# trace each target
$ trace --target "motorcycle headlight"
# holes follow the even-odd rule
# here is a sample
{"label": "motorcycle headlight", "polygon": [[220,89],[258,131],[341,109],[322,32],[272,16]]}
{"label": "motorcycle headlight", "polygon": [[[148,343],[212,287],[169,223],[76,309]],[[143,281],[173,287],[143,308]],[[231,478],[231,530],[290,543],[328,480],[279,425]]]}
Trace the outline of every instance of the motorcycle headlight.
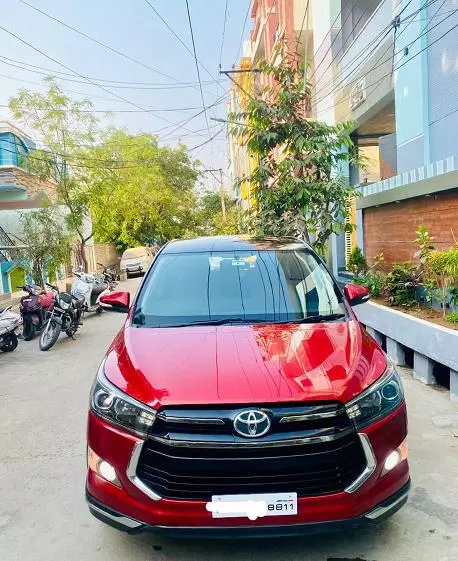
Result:
{"label": "motorcycle headlight", "polygon": [[70,307],[70,303],[65,301],[61,298],[59,298],[58,301],[58,305],[62,310],[66,310]]}
{"label": "motorcycle headlight", "polygon": [[404,395],[401,378],[390,362],[383,376],[368,388],[360,395],[346,405],[348,415],[354,422],[358,429],[365,427],[381,418],[386,416],[400,405],[404,399]]}
{"label": "motorcycle headlight", "polygon": [[118,425],[140,436],[146,436],[149,428],[154,424],[156,411],[132,398],[117,388],[108,381],[104,374],[104,363],[102,363],[95,381],[91,390],[90,401],[90,408],[95,414],[113,424]]}

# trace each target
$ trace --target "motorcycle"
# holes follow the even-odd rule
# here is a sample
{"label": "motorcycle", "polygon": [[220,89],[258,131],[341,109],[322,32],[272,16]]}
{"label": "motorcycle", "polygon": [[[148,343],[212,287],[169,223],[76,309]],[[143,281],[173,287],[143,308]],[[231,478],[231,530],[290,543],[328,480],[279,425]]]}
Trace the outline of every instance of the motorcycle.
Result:
{"label": "motorcycle", "polygon": [[15,350],[18,344],[18,335],[22,321],[20,316],[10,311],[12,306],[10,306],[4,309],[0,309],[0,350],[4,352],[11,352]]}
{"label": "motorcycle", "polygon": [[98,266],[102,267],[103,271],[102,272],[101,277],[104,277],[105,281],[112,285],[113,290],[118,284],[119,283],[115,282],[120,280],[120,276],[118,272],[112,267],[106,267],[101,263],[97,263]]}
{"label": "motorcycle", "polygon": [[104,280],[102,281],[94,276],[84,273],[74,273],[76,278],[71,287],[71,295],[79,299],[84,299],[84,312],[95,312],[99,315],[103,310],[99,298],[111,290],[109,284]]}
{"label": "motorcycle", "polygon": [[48,310],[52,307],[54,296],[52,292],[47,292],[37,285],[25,285],[18,287],[28,294],[22,297],[20,303],[20,312],[23,323],[23,336],[24,340],[28,341],[34,338],[36,331],[41,331],[45,323]]}
{"label": "motorcycle", "polygon": [[60,292],[58,287],[47,283],[45,284],[55,292],[54,302],[51,311],[49,311],[45,326],[41,333],[39,342],[39,346],[42,351],[47,351],[55,344],[62,330],[67,334],[67,336],[73,338],[74,334],[82,324],[81,321],[85,304],[84,299],[79,299],[65,292]]}

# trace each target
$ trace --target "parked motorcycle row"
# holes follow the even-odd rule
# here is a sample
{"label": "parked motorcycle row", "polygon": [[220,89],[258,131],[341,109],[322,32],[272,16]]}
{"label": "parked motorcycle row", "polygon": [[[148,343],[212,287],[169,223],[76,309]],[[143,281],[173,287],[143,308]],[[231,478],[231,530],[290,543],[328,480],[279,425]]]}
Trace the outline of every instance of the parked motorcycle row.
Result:
{"label": "parked motorcycle row", "polygon": [[93,312],[99,314],[103,311],[105,306],[110,304],[108,295],[116,289],[118,276],[113,270],[104,268],[103,273],[99,275],[92,275],[82,272],[74,272],[75,278],[69,293],[60,290],[58,286],[46,283],[47,290],[35,285],[29,284],[20,287],[26,294],[20,299],[19,314],[12,312],[10,307],[0,310],[0,351],[9,352],[16,350],[22,327],[22,338],[26,341],[32,340],[39,331],[39,346],[42,351],[49,350],[57,341],[61,332],[65,332],[67,336],[72,338],[81,325],[85,313]]}

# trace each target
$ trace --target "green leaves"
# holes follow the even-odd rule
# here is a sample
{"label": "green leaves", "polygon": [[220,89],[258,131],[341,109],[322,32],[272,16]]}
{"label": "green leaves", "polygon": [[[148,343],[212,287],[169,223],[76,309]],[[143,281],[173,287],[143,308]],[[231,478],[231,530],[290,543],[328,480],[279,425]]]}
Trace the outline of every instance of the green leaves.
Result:
{"label": "green leaves", "polygon": [[262,60],[257,65],[265,75],[272,78],[270,85],[263,89],[258,97],[248,101],[240,114],[230,116],[229,120],[247,123],[237,132],[243,134],[249,152],[257,156],[258,165],[249,179],[255,187],[256,203],[251,217],[254,230],[264,234],[283,235],[305,235],[307,240],[313,233],[315,248],[322,253],[331,234],[348,228],[344,220],[350,205],[351,198],[357,195],[342,172],[349,162],[358,163],[350,135],[353,128],[352,123],[340,123],[333,126],[309,118],[307,110],[310,104],[311,83],[304,81],[304,70],[297,65],[296,57],[288,53],[284,44],[277,47],[281,62],[274,65]]}

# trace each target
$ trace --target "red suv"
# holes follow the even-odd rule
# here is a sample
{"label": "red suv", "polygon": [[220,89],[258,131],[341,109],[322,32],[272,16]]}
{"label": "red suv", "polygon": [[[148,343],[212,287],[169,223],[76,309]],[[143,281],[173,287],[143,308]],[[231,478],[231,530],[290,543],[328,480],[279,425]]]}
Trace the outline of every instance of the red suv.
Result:
{"label": "red suv", "polygon": [[250,536],[290,535],[380,522],[405,504],[410,484],[406,442],[407,419],[401,379],[381,349],[359,324],[351,307],[369,299],[366,288],[348,284],[342,292],[314,250],[300,241],[285,239],[256,239],[237,235],[170,242],[159,251],[130,309],[128,292],[111,294],[111,303],[128,309],[127,320],[110,347],[100,367],[91,392],[88,425],[88,466],[86,494],[91,513],[105,522],[128,533],[154,529],[175,535]]}

